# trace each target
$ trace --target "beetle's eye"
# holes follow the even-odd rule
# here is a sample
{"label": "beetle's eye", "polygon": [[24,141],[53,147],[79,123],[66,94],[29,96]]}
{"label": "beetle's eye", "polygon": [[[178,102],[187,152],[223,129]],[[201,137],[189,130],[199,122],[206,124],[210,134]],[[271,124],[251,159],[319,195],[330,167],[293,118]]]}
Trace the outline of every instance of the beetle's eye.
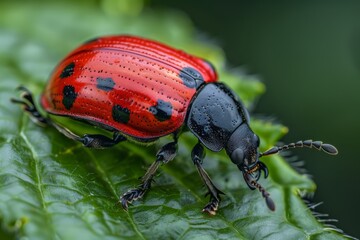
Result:
{"label": "beetle's eye", "polygon": [[244,161],[244,153],[242,149],[238,148],[234,150],[231,156],[231,159],[234,164],[239,165],[243,165]]}

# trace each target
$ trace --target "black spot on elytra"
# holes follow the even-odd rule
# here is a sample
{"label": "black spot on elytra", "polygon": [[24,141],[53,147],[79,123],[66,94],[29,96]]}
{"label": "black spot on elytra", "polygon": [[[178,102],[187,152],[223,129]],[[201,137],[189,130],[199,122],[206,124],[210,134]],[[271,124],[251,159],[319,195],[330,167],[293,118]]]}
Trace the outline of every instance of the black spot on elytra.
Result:
{"label": "black spot on elytra", "polygon": [[112,116],[115,121],[121,123],[127,123],[129,121],[130,115],[130,110],[126,108],[124,108],[119,105],[114,105],[112,109]]}
{"label": "black spot on elytra", "polygon": [[66,78],[72,75],[74,72],[75,63],[73,62],[72,62],[66,66],[62,71],[60,75],[60,78]]}
{"label": "black spot on elytra", "polygon": [[154,115],[157,120],[163,122],[161,121],[169,120],[171,117],[173,108],[170,102],[166,102],[160,99],[159,98],[156,105],[149,108],[149,111]]}
{"label": "black spot on elytra", "polygon": [[106,91],[111,91],[113,88],[115,84],[115,83],[112,78],[103,78],[99,77],[95,80],[97,81],[97,86],[95,86],[99,89]]}
{"label": "black spot on elytra", "polygon": [[66,85],[63,89],[63,98],[62,102],[66,109],[69,110],[71,109],[75,100],[77,96],[77,94],[74,87],[70,85]]}
{"label": "black spot on elytra", "polygon": [[195,69],[191,67],[186,67],[181,70],[180,71],[179,76],[182,80],[185,85],[186,86],[190,88],[196,88],[200,86],[204,81],[204,79],[202,75]]}

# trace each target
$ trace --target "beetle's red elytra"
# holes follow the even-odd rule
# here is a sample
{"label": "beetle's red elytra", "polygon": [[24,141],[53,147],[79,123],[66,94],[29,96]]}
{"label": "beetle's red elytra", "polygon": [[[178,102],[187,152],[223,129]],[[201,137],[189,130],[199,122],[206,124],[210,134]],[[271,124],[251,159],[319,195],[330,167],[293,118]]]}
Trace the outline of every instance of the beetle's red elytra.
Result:
{"label": "beetle's red elytra", "polygon": [[53,114],[69,116],[100,123],[118,130],[130,136],[143,139],[156,138],[175,132],[184,122],[190,102],[196,91],[197,84],[204,82],[214,82],[218,79],[216,73],[206,61],[183,52],[152,41],[135,37],[123,36],[112,36],[95,39],[86,43],[73,51],[58,65],[52,74],[40,102],[46,111]]}
{"label": "beetle's red elytra", "polygon": [[[269,194],[258,182],[262,172],[268,177],[268,170],[265,164],[259,160],[260,157],[277,153],[290,148],[304,147],[312,147],[330,154],[337,154],[337,149],[332,145],[310,140],[293,143],[279,147],[274,147],[261,154],[259,150],[260,139],[249,127],[250,117],[239,97],[226,85],[217,81],[217,74],[211,63],[203,59],[155,41],[139,37],[118,35],[100,37],[88,41],[71,52],[58,64],[52,73],[41,97],[41,106],[48,114],[42,115],[36,107],[31,92],[24,87],[19,88],[22,92],[22,99],[11,99],[15,103],[22,105],[34,121],[42,125],[50,125],[69,138],[82,143],[85,147],[96,148],[106,148],[130,139],[140,142],[152,142],[163,136],[172,135],[173,141],[163,146],[156,155],[156,159],[142,178],[140,186],[123,194],[120,200],[124,209],[128,210],[128,204],[141,198],[151,186],[152,180],[159,166],[175,158],[180,134],[185,131],[191,131],[199,141],[194,147],[191,154],[192,160],[208,190],[210,201],[202,210],[213,215],[218,211],[222,193],[214,184],[202,166],[206,148],[212,151],[225,150],[232,162],[237,165],[250,189],[258,189],[262,194],[269,209],[275,211],[275,205]],[[82,136],[77,135],[51,118],[55,115],[63,116],[78,121],[85,121],[91,126],[99,126],[113,134],[112,138],[99,134],[86,134]]]}

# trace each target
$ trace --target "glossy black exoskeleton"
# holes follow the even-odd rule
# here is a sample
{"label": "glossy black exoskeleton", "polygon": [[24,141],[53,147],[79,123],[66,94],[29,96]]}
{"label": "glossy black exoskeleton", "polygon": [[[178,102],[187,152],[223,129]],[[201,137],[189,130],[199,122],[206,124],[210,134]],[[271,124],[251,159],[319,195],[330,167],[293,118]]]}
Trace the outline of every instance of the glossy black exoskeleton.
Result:
{"label": "glossy black exoskeleton", "polygon": [[[317,141],[307,140],[289,144],[282,147],[274,147],[264,153],[260,153],[259,148],[260,142],[259,138],[251,129],[249,125],[250,120],[248,112],[237,96],[225,85],[221,83],[211,83],[201,86],[192,103],[188,114],[187,125],[191,132],[198,138],[202,145],[213,151],[218,151],[225,149],[232,162],[237,165],[250,189],[259,189],[265,199],[269,209],[275,210],[275,205],[268,192],[257,182],[261,175],[262,170],[266,179],[269,173],[265,164],[259,160],[260,157],[277,153],[282,150],[299,147],[312,147],[330,154],[337,154],[337,150],[334,146]],[[220,192],[210,180],[204,182],[208,187],[211,197],[211,202],[204,210],[214,214],[220,201]],[[199,146],[194,148],[193,152],[204,151]]]}

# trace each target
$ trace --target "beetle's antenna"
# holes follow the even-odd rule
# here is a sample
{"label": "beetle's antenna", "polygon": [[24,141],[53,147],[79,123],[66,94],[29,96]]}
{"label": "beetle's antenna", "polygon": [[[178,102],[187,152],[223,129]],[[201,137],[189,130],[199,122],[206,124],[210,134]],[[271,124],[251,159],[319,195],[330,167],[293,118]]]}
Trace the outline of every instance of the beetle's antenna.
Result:
{"label": "beetle's antenna", "polygon": [[291,143],[280,147],[275,146],[268,150],[263,153],[260,153],[259,157],[275,154],[279,153],[280,151],[287,150],[291,148],[300,148],[304,147],[313,148],[313,147],[318,150],[321,150],[326,153],[331,155],[335,155],[338,154],[338,150],[334,146],[330,144],[324,143],[321,141],[306,140],[304,141],[299,141],[295,143]]}
{"label": "beetle's antenna", "polygon": [[260,191],[262,195],[266,202],[267,206],[270,210],[275,211],[275,204],[271,198],[269,193],[257,182],[253,180],[252,182],[251,180],[251,184]]}

